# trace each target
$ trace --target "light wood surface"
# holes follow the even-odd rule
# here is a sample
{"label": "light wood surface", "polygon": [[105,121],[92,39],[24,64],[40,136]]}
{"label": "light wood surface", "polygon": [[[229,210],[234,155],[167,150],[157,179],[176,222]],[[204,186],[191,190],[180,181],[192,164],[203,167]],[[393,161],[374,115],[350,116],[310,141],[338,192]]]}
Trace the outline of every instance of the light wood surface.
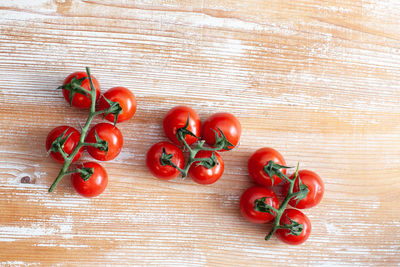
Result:
{"label": "light wood surface", "polygon": [[[400,4],[393,0],[326,0],[322,1],[242,0],[157,0],[153,1],[69,0],[2,0],[0,7],[0,266],[37,265],[86,265],[255,266],[400,265]],[[74,193],[67,176],[52,195],[46,192],[61,166],[46,157],[44,144],[47,133],[56,126],[67,124],[76,127],[86,119],[86,112],[69,107],[56,88],[69,73],[83,69],[89,65],[104,90],[116,86],[128,86],[137,97],[138,109],[133,120],[120,125],[125,144],[118,159],[103,164],[109,173],[109,186],[99,198],[85,199]],[[253,151],[264,146],[270,146],[280,151],[291,166],[300,160],[302,168],[314,170],[324,178],[326,193],[320,205],[305,212],[312,222],[312,234],[306,243],[298,247],[285,245],[274,238],[267,243],[263,239],[270,226],[249,224],[239,215],[238,202],[241,193],[252,184],[247,173],[247,160]],[[145,153],[152,144],[165,139],[161,124],[166,111],[179,103],[193,107],[203,120],[216,111],[231,111],[241,120],[243,131],[240,146],[234,151],[223,154],[226,170],[221,180],[210,186],[197,185],[189,179],[166,182],[152,178],[144,163]],[[30,176],[33,184],[21,183],[21,177]]]}

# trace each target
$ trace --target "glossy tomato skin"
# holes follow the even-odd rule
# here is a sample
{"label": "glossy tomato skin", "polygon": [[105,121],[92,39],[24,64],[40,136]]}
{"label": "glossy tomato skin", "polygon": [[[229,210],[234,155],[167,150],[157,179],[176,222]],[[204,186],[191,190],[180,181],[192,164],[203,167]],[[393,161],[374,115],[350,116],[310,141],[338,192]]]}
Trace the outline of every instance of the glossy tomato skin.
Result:
{"label": "glossy tomato skin", "polygon": [[[104,98],[104,97],[114,102],[118,102],[122,109],[122,112],[118,116],[117,123],[123,122],[128,120],[132,118],[136,111],[137,104],[135,96],[130,90],[124,87],[115,87],[106,91],[100,98],[98,105],[98,110],[104,110],[110,107],[108,103]],[[114,124],[115,119],[115,115],[110,113],[105,116],[106,119]]]}
{"label": "glossy tomato skin", "polygon": [[[293,190],[293,192],[299,192],[299,179],[301,179],[302,183],[306,185],[309,191],[309,192],[305,198],[301,200],[296,204],[297,200],[292,198],[289,203],[293,207],[300,209],[305,209],[313,207],[317,205],[322,199],[324,192],[324,184],[322,180],[319,175],[314,172],[307,170],[300,170],[298,173],[298,177],[296,180]],[[284,190],[286,194],[289,190],[289,184],[285,182]],[[290,178],[293,179],[294,177],[294,173]]]}
{"label": "glossy tomato skin", "polygon": [[[283,180],[274,174],[273,179],[273,184],[269,174],[265,173],[263,169],[266,164],[271,160],[275,163],[281,165],[286,166],[286,163],[282,155],[276,150],[271,148],[265,147],[266,148],[261,148],[254,152],[248,161],[248,170],[251,177],[254,181],[260,185],[265,186],[274,186],[279,184]],[[282,174],[286,174],[286,169],[281,169]]]}
{"label": "glossy tomato skin", "polygon": [[102,151],[99,149],[91,146],[87,146],[87,150],[92,157],[98,160],[103,161],[108,161],[113,159],[117,157],[121,151],[123,144],[123,138],[122,134],[119,129],[111,124],[107,123],[99,123],[90,129],[86,139],[86,143],[96,143],[95,132],[97,132],[97,134],[102,140],[106,140],[108,143],[108,152]]}
{"label": "glossy tomato skin", "polygon": [[[222,175],[224,171],[224,162],[221,156],[216,152],[214,152],[216,156],[218,163],[213,168],[209,169],[203,166],[199,165],[197,165],[197,162],[193,163],[189,169],[189,173],[188,171],[189,176],[193,179],[193,181],[199,184],[203,184],[205,185],[212,184],[219,180]],[[196,154],[195,158],[209,158],[213,155],[211,151],[200,151]]]}
{"label": "glossy tomato skin", "polygon": [[[185,126],[187,121],[188,116],[189,114],[189,124],[187,129],[198,137],[201,135],[201,123],[200,119],[198,115],[192,108],[185,106],[176,106],[168,111],[163,121],[163,128],[167,138],[175,144],[179,146],[180,144],[176,136],[177,130]],[[197,141],[197,138],[192,136],[188,135],[185,137],[185,141],[190,145]]]}
{"label": "glossy tomato skin", "polygon": [[170,180],[175,178],[179,176],[180,172],[175,168],[169,165],[162,166],[160,159],[162,155],[164,147],[167,154],[172,154],[172,162],[177,166],[182,169],[184,166],[184,156],[181,150],[176,145],[169,142],[160,142],[153,145],[149,150],[146,156],[146,164],[150,172],[157,178],[164,180]]}
{"label": "glossy tomato skin", "polygon": [[[64,136],[65,137],[72,133],[70,137],[68,138],[63,147],[63,150],[69,155],[75,148],[78,145],[81,134],[75,128],[67,126],[61,126],[54,128],[48,135],[46,139],[46,150],[49,151],[54,140],[58,138],[67,128],[68,130]],[[64,164],[64,160],[62,156],[59,152],[50,152],[50,156],[56,161]],[[82,147],[75,156],[72,162],[76,161],[80,158],[84,148]]]}
{"label": "glossy tomato skin", "polygon": [[[91,104],[91,101],[90,96],[84,95],[80,93],[76,93],[73,98],[72,101],[72,106],[79,108],[90,108]],[[73,78],[80,79],[88,76],[86,72],[75,72],[71,74],[64,80],[63,85],[70,83]],[[96,101],[97,101],[100,95],[100,86],[96,78],[92,75],[91,74],[93,84],[96,90]],[[90,83],[88,78],[81,83],[82,87],[89,91],[91,91]],[[69,97],[70,91],[65,89],[63,89],[63,95],[65,99],[69,104],[70,102]]]}
{"label": "glossy tomato skin", "polygon": [[[239,121],[233,114],[229,113],[222,112],[220,113],[216,113],[210,116],[203,124],[202,132],[202,136],[206,143],[212,146],[216,145],[215,144],[215,133],[213,130],[217,131],[219,134],[218,128],[224,133],[229,142],[230,142],[234,145],[229,147],[230,150],[235,147],[239,142],[241,134],[241,125]],[[220,151],[225,151],[224,149]]]}
{"label": "glossy tomato skin", "polygon": [[81,169],[83,167],[89,168],[93,168],[93,173],[91,177],[86,181],[82,180],[80,173],[73,173],[71,176],[71,183],[76,192],[85,197],[94,197],[100,195],[105,189],[108,183],[108,176],[106,170],[99,164],[95,162],[86,162],[77,167]]}
{"label": "glossy tomato skin", "polygon": [[307,216],[300,211],[299,210],[291,209],[286,209],[283,214],[280,221],[281,223],[290,224],[292,223],[289,219],[289,218],[301,224],[303,224],[303,229],[299,236],[292,235],[290,234],[290,230],[286,229],[278,229],[275,233],[280,240],[288,244],[294,245],[298,245],[306,241],[309,236],[311,232],[311,223]]}
{"label": "glossy tomato skin", "polygon": [[255,200],[266,197],[265,202],[271,206],[277,209],[279,208],[279,201],[275,193],[271,190],[267,188],[259,186],[254,186],[247,189],[242,195],[240,199],[240,211],[243,217],[250,222],[255,223],[265,223],[269,222],[273,220],[275,216],[268,213],[257,211],[255,209]]}

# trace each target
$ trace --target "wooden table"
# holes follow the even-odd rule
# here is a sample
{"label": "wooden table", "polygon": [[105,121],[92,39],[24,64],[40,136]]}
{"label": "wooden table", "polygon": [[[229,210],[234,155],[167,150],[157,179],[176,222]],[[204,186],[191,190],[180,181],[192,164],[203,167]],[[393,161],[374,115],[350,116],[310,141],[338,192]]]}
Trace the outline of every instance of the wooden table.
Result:
{"label": "wooden table", "polygon": [[[212,1],[166,0],[147,1],[75,0],[48,0],[22,1],[2,0],[0,6],[0,266],[37,265],[134,265],[206,266],[333,265],[374,265],[391,266],[400,264],[400,7],[398,1],[380,0],[335,1],[229,0]],[[82,198],[73,191],[68,178],[64,179],[54,193],[46,193],[61,166],[46,156],[44,142],[48,132],[56,126],[66,124],[77,127],[86,120],[86,112],[69,107],[56,88],[69,73],[83,70],[89,65],[104,90],[118,85],[129,87],[138,99],[138,109],[133,120],[119,126],[124,136],[124,149],[117,159],[103,164],[109,173],[109,186],[101,196],[93,199]],[[326,186],[326,193],[320,205],[305,212],[312,222],[312,234],[306,243],[298,247],[285,245],[274,238],[267,243],[263,239],[270,226],[249,224],[238,214],[239,195],[252,184],[247,171],[247,160],[253,151],[264,146],[274,147],[282,153],[291,166],[300,161],[302,168],[314,170],[322,176]],[[162,119],[166,111],[180,103],[193,107],[203,120],[216,111],[232,112],[241,120],[243,131],[240,145],[236,150],[223,154],[226,170],[222,179],[212,186],[200,186],[189,179],[166,182],[152,178],[145,165],[145,153],[153,143],[166,139],[162,131]],[[21,183],[21,178],[28,176],[32,183]]]}

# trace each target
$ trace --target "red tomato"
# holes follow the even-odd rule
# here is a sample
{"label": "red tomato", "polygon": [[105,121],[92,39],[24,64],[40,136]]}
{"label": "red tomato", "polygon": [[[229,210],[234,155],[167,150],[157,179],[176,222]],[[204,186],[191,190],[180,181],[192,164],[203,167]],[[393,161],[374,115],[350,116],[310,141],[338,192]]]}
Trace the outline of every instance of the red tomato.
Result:
{"label": "red tomato", "polygon": [[[192,108],[185,106],[176,106],[167,112],[166,116],[164,117],[163,124],[164,131],[168,139],[177,145],[180,145],[176,135],[178,129],[184,127],[186,124],[189,115],[189,124],[187,128],[191,132],[198,137],[200,136],[201,132],[201,123],[200,119],[198,115]],[[185,141],[190,145],[197,141],[197,138],[186,134]]]}
{"label": "red tomato", "polygon": [[[210,184],[214,183],[222,176],[224,169],[224,162],[221,156],[216,152],[214,152],[216,156],[217,160],[218,163],[213,167],[209,169],[204,166],[200,165],[196,165],[199,163],[197,162],[193,163],[189,169],[188,175],[194,180],[192,181],[194,181],[199,184]],[[211,151],[200,151],[196,154],[195,158],[209,158],[213,155]]]}
{"label": "red tomato", "polygon": [[[302,183],[306,185],[309,191],[306,197],[298,202],[296,206],[297,199],[293,198],[291,199],[289,203],[292,207],[295,207],[300,209],[304,209],[313,207],[317,205],[321,200],[323,196],[324,192],[324,185],[322,179],[315,173],[311,171],[307,170],[300,170],[298,173],[298,177],[296,180],[293,191],[294,193],[299,191],[299,179],[301,179]],[[287,193],[289,190],[289,183],[285,183],[284,190]],[[293,179],[294,177],[294,173],[290,178]]]}
{"label": "red tomato", "polygon": [[[72,106],[79,108],[90,108],[91,104],[91,100],[90,95],[84,95],[80,93],[75,93],[72,100]],[[63,86],[67,86],[75,76],[76,79],[80,79],[88,76],[86,72],[75,72],[71,74],[64,80]],[[100,95],[100,86],[96,78],[92,75],[91,74],[93,84],[96,90],[96,101],[97,101]],[[90,83],[88,78],[81,82],[80,86],[86,89],[86,90],[91,91]],[[70,91],[66,89],[63,89],[63,93],[64,97],[68,103],[70,103],[69,94],[70,96]]]}
{"label": "red tomato", "polygon": [[160,179],[165,180],[170,180],[175,178],[181,173],[177,169],[169,165],[163,165],[161,162],[161,157],[163,153],[163,147],[166,153],[172,155],[171,161],[177,166],[182,169],[184,166],[184,157],[182,152],[176,145],[169,142],[160,142],[153,145],[149,150],[146,157],[146,164],[148,168],[152,175]]}
{"label": "red tomato", "polygon": [[291,234],[289,229],[278,229],[275,233],[280,240],[288,244],[295,245],[301,244],[306,241],[309,236],[311,232],[311,223],[307,216],[302,213],[301,211],[293,209],[286,209],[283,214],[280,221],[281,224],[289,224],[293,223],[288,219],[290,218],[298,223],[303,225],[303,229],[299,235],[295,235]]}
{"label": "red tomato", "polygon": [[[55,128],[48,134],[46,141],[46,150],[49,151],[53,142],[66,130],[67,130],[66,135],[65,133],[63,137],[65,137],[72,133],[71,135],[66,141],[63,146],[63,149],[69,156],[78,144],[81,134],[75,128],[67,126],[60,126]],[[64,160],[62,156],[59,152],[50,152],[50,156],[56,161],[64,164]],[[75,156],[73,160],[73,162],[78,160],[80,158],[84,148],[82,147]]]}
{"label": "red tomato", "polygon": [[[209,145],[214,146],[215,142],[215,133],[213,130],[217,131],[219,133],[218,128],[223,132],[227,139],[233,146],[227,147],[230,149],[234,148],[238,143],[240,139],[241,133],[241,125],[238,119],[233,115],[229,113],[216,113],[212,115],[204,122],[202,130],[202,137]],[[221,150],[224,151],[226,150]]]}
{"label": "red tomato", "polygon": [[100,195],[105,189],[108,183],[108,176],[106,170],[99,164],[95,162],[85,162],[76,168],[82,169],[82,167],[89,168],[93,168],[93,173],[91,177],[86,181],[83,180],[80,173],[73,173],[71,176],[71,183],[74,188],[76,192],[85,197],[94,197]]}
{"label": "red tomato", "polygon": [[[98,110],[104,110],[110,107],[110,105],[104,98],[104,97],[114,102],[118,102],[121,108],[122,108],[122,112],[118,115],[117,122],[121,122],[126,121],[132,118],[136,111],[137,104],[136,99],[133,93],[128,89],[124,87],[115,87],[106,91],[100,99],[98,106]],[[110,113],[105,116],[108,121],[113,122],[115,121],[115,115]]]}
{"label": "red tomato", "polygon": [[[261,148],[252,154],[248,161],[248,170],[250,175],[254,181],[263,186],[273,186],[277,185],[281,182],[281,178],[275,175],[273,177],[273,184],[270,176],[263,170],[264,166],[268,164],[269,161],[272,161],[277,164],[281,165],[286,166],[286,163],[282,155],[277,151],[271,148]],[[284,174],[286,174],[286,169],[279,169]]]}
{"label": "red tomato", "polygon": [[269,222],[273,220],[275,216],[274,216],[269,213],[255,210],[255,202],[257,199],[266,198],[265,203],[277,209],[279,208],[279,201],[275,193],[271,190],[263,187],[258,186],[254,186],[247,189],[242,195],[240,199],[240,209],[241,213],[245,219],[251,222],[256,223],[265,223]]}
{"label": "red tomato", "polygon": [[90,129],[86,139],[86,143],[96,143],[95,132],[96,132],[100,139],[105,140],[108,144],[108,151],[102,151],[98,148],[93,147],[91,146],[87,146],[87,150],[92,157],[98,160],[104,161],[108,161],[113,159],[118,156],[122,148],[123,144],[123,137],[119,129],[111,124],[107,123],[99,123]]}

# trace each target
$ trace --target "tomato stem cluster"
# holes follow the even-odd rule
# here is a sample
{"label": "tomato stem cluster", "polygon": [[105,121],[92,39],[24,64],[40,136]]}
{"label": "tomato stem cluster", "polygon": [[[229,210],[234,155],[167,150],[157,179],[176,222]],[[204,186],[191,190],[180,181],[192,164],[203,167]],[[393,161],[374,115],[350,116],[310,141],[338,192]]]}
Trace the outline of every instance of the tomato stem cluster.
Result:
{"label": "tomato stem cluster", "polygon": [[[71,82],[73,89],[77,89],[82,91],[86,94],[90,95],[91,103],[89,114],[85,124],[81,129],[81,135],[78,143],[74,149],[69,155],[64,151],[63,147],[63,143],[56,142],[60,140],[57,140],[52,144],[57,146],[57,150],[53,152],[59,152],[62,156],[64,160],[64,163],[59,173],[51,186],[48,191],[51,192],[56,188],[58,184],[65,175],[70,174],[77,172],[82,172],[77,169],[68,172],[68,170],[74,158],[80,149],[86,146],[100,147],[104,147],[104,144],[100,143],[90,143],[84,142],[91,123],[93,119],[96,115],[102,114],[106,112],[110,113],[111,107],[103,110],[96,111],[96,90],[93,83],[89,67],[86,67],[86,70],[90,84],[91,92],[82,87],[77,85],[73,82]],[[86,176],[88,180],[90,177],[90,170]],[[72,100],[73,95],[71,92],[70,96]],[[105,139],[101,141],[106,142]],[[69,138],[64,138],[65,140]]]}
{"label": "tomato stem cluster", "polygon": [[[167,154],[164,148],[160,159],[161,165],[169,165],[175,168],[182,174],[182,178],[186,177],[190,168],[191,164],[198,162],[198,164],[203,166],[209,169],[213,168],[218,162],[218,161],[214,152],[219,151],[223,149],[230,150],[228,147],[233,146],[227,139],[223,132],[219,128],[219,133],[215,131],[215,142],[214,147],[207,147],[204,140],[197,141],[195,147],[193,148],[187,143],[185,139],[186,135],[190,135],[194,137],[199,138],[197,136],[187,129],[189,122],[189,116],[188,114],[187,124],[183,127],[178,129],[176,135],[178,140],[189,152],[189,158],[185,165],[183,169],[174,164],[171,159],[172,154]],[[212,156],[208,158],[195,158],[199,151],[213,151]]]}
{"label": "tomato stem cluster", "polygon": [[[276,214],[272,228],[265,238],[265,240],[269,240],[275,232],[279,229],[289,229],[291,235],[299,235],[303,229],[303,225],[289,218],[291,224],[281,224],[281,218],[290,200],[294,198],[298,201],[302,199],[307,195],[309,191],[307,187],[303,184],[299,178],[299,191],[294,192],[294,186],[298,177],[299,163],[297,166],[296,171],[292,180],[280,171],[281,168],[290,168],[288,167],[276,164],[271,161],[264,167],[264,172],[267,169],[271,171],[265,172],[272,177],[276,175],[283,179],[289,183],[289,189],[287,194],[278,209],[276,209],[268,204],[264,202],[265,210],[258,208],[258,211],[271,213],[271,215],[273,211]],[[256,207],[259,206],[258,202],[262,199],[257,199],[255,202]]]}

